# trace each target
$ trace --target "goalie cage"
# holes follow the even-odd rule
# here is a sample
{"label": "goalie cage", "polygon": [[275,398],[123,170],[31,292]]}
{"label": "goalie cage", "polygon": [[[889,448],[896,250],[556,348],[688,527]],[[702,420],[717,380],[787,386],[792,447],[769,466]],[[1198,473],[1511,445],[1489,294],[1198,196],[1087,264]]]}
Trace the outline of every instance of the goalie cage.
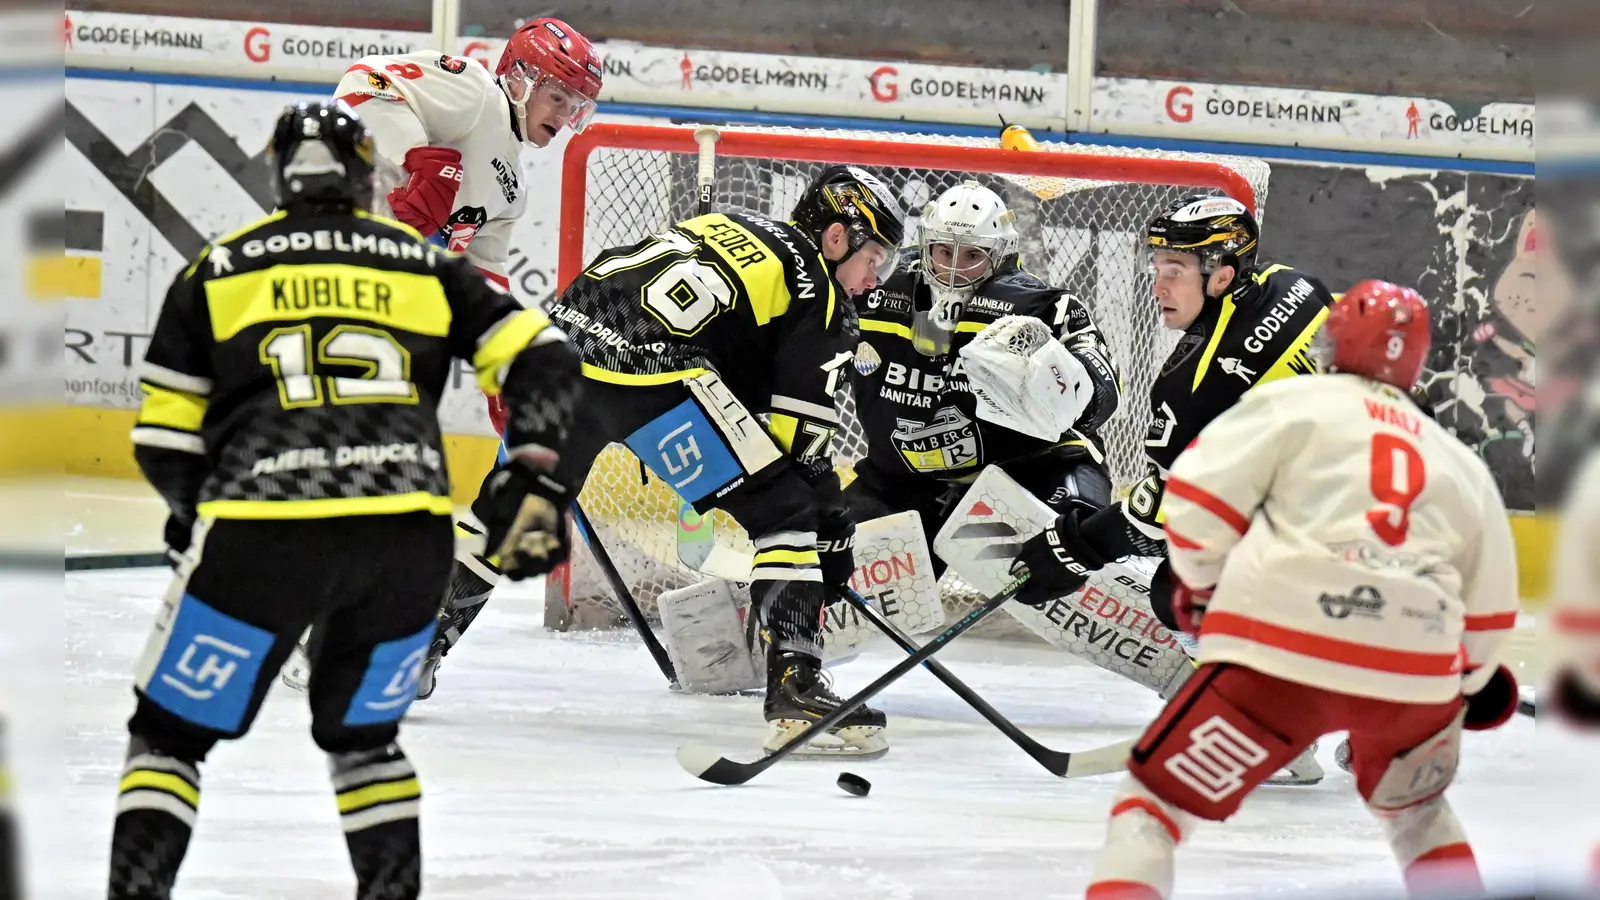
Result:
{"label": "goalie cage", "polygon": [[[1033,273],[1083,299],[1104,333],[1124,379],[1120,408],[1104,429],[1111,474],[1119,496],[1145,473],[1141,442],[1151,419],[1147,391],[1177,336],[1160,328],[1140,238],[1146,221],[1164,204],[1196,189],[1227,194],[1264,213],[1270,167],[1259,159],[1042,142],[1040,151],[1002,149],[997,139],[886,132],[719,126],[714,171],[715,211],[746,211],[785,221],[812,177],[827,163],[863,165],[898,192],[907,212],[906,242],[916,241],[916,221],[925,204],[953,185],[972,178],[998,192],[1016,214],[1023,259]],[[698,213],[697,148],[694,125],[659,126],[598,123],[571,139],[563,163],[558,284],[565,287],[601,249],[630,244]],[[645,615],[655,621],[658,594],[706,578],[679,562],[678,541],[680,501],[621,445],[613,444],[596,462],[579,498],[608,552]],[[557,630],[625,627],[627,619],[588,548],[579,541],[564,576],[554,576],[546,593],[546,626]],[[866,452],[848,382],[834,399],[842,423],[832,451],[842,479],[849,480],[852,464]],[[974,609],[982,598],[948,572],[939,587],[950,620]],[[718,545],[746,554],[752,552],[746,534],[724,513],[710,516]],[[990,617],[974,633],[1036,640],[1009,617]]]}

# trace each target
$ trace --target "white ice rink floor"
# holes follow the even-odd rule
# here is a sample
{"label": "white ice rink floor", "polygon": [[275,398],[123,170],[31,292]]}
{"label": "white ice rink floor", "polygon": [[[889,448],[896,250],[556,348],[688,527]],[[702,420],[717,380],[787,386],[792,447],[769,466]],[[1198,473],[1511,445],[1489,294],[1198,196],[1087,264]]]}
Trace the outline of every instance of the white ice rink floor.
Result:
{"label": "white ice rink floor", "polygon": [[[639,641],[613,635],[552,634],[543,629],[538,585],[506,585],[445,664],[436,696],[414,706],[401,736],[424,784],[425,897],[518,900],[549,898],[687,900],[1046,898],[1082,897],[1118,776],[1064,781],[1044,772],[925,672],[916,671],[881,695],[894,749],[874,762],[785,761],[742,788],[705,785],[678,768],[673,751],[687,739],[706,741],[737,759],[754,759],[763,730],[759,700],[671,695]],[[354,893],[323,759],[310,740],[303,696],[277,685],[247,738],[218,748],[205,765],[201,820],[175,895],[182,900],[334,900]],[[111,818],[132,699],[130,677],[168,578],[164,569],[69,572],[65,592],[66,858],[44,882],[43,897],[102,897]],[[1319,755],[1328,776],[1319,786],[1262,790],[1230,824],[1204,826],[1179,852],[1179,898],[1392,895],[1400,884],[1395,864],[1332,756],[1330,739]],[[1451,795],[1493,888],[1523,886],[1534,873],[1565,883],[1579,872],[1597,835],[1595,749],[1520,716],[1500,732],[1468,735],[1463,770]],[[1057,749],[1089,748],[1135,734],[1159,709],[1150,692],[1043,647],[962,639],[939,657],[1028,732]],[[894,663],[896,650],[880,647],[835,670],[840,694],[848,694]],[[846,767],[874,782],[870,798],[847,797],[832,782]],[[39,822],[39,802],[24,795],[25,822]]]}

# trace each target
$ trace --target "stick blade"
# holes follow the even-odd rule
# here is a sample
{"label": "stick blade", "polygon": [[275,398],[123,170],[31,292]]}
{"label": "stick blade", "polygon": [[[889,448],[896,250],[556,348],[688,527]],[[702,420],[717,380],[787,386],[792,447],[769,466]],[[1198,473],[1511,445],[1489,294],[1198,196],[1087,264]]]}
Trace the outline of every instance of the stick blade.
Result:
{"label": "stick blade", "polygon": [[702,780],[719,785],[736,785],[746,783],[755,773],[749,770],[749,766],[726,759],[710,747],[702,744],[693,743],[680,746],[676,755],[680,766],[688,773]]}

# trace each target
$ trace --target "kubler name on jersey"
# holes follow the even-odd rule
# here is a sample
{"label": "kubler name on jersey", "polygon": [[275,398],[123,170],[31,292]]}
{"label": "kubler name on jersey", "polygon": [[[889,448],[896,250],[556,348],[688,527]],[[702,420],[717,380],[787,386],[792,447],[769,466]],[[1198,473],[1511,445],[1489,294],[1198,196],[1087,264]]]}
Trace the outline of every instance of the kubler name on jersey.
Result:
{"label": "kubler name on jersey", "polygon": [[312,447],[288,450],[272,456],[259,459],[253,465],[251,475],[255,476],[299,469],[356,466],[379,466],[397,463],[419,463],[431,470],[439,470],[441,463],[441,454],[432,448],[419,443],[390,443],[365,445],[343,445],[333,448]]}

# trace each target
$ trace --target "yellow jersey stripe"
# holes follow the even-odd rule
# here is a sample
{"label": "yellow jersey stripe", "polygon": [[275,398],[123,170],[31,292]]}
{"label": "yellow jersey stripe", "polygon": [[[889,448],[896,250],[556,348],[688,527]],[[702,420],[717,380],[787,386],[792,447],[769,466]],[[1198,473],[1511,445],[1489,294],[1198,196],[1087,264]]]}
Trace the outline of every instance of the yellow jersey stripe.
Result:
{"label": "yellow jersey stripe", "polygon": [[453,506],[450,497],[431,494],[424,490],[409,493],[370,497],[330,498],[295,500],[218,500],[199,503],[196,510],[200,516],[225,519],[284,520],[327,518],[350,516],[396,514],[423,511],[441,515],[453,515]]}
{"label": "yellow jersey stripe", "polygon": [[493,336],[477,349],[472,360],[479,386],[486,394],[497,394],[501,391],[500,372],[550,324],[548,317],[540,310],[528,308],[514,314],[497,329]]}
{"label": "yellow jersey stripe", "polygon": [[[416,229],[398,220],[372,213],[368,211],[358,209],[353,211],[356,217],[371,220],[398,229],[411,236],[421,243],[426,243],[427,239]],[[446,253],[453,256],[460,254]]]}
{"label": "yellow jersey stripe", "polygon": [[1307,352],[1315,335],[1327,317],[1329,310],[1325,308],[1318,312],[1311,322],[1296,338],[1274,363],[1255,383],[1259,385],[1297,375],[1314,373],[1316,369],[1309,359]]}
{"label": "yellow jersey stripe", "polygon": [[862,331],[870,331],[896,335],[908,340],[912,340],[912,329],[904,324],[871,319],[861,318],[858,325]]}
{"label": "yellow jersey stripe", "polygon": [[753,566],[776,563],[785,563],[797,565],[820,565],[820,556],[815,550],[803,550],[771,549],[758,551],[753,558]]}
{"label": "yellow jersey stripe", "polygon": [[200,432],[208,404],[206,398],[141,381],[140,389],[144,396],[136,422],[140,425],[155,426],[194,433]]}
{"label": "yellow jersey stripe", "polygon": [[278,210],[269,215],[214,240],[206,245],[184,273],[184,280],[192,278],[201,262],[206,259],[212,246],[222,245],[237,239],[258,228],[282,218],[287,214],[284,210]]}
{"label": "yellow jersey stripe", "polygon": [[119,784],[119,793],[127,793],[134,790],[145,789],[157,790],[176,796],[192,807],[198,807],[200,790],[175,774],[145,769],[128,772]]}
{"label": "yellow jersey stripe", "polygon": [[602,382],[626,386],[645,386],[660,385],[684,381],[705,373],[707,369],[699,368],[663,373],[643,374],[621,373],[603,369],[588,363],[582,363],[583,376]]}
{"label": "yellow jersey stripe", "polygon": [[787,452],[791,450],[797,433],[799,422],[796,417],[778,412],[774,412],[769,415],[768,429],[769,433],[783,451]]}
{"label": "yellow jersey stripe", "polygon": [[1191,390],[1196,391],[1210,368],[1212,360],[1234,312],[1237,308],[1231,293],[1222,299],[1222,310],[1215,328],[1197,364]]}
{"label": "yellow jersey stripe", "polygon": [[282,265],[208,281],[205,286],[214,340],[224,342],[252,325],[280,321],[303,321],[309,317],[326,316],[369,321],[384,327],[437,337],[447,337],[453,315],[442,286],[435,276],[340,264],[312,264],[304,265]]}
{"label": "yellow jersey stripe", "polygon": [[420,783],[415,776],[400,781],[374,784],[336,795],[339,813],[346,814],[383,803],[417,798],[421,796]]}

